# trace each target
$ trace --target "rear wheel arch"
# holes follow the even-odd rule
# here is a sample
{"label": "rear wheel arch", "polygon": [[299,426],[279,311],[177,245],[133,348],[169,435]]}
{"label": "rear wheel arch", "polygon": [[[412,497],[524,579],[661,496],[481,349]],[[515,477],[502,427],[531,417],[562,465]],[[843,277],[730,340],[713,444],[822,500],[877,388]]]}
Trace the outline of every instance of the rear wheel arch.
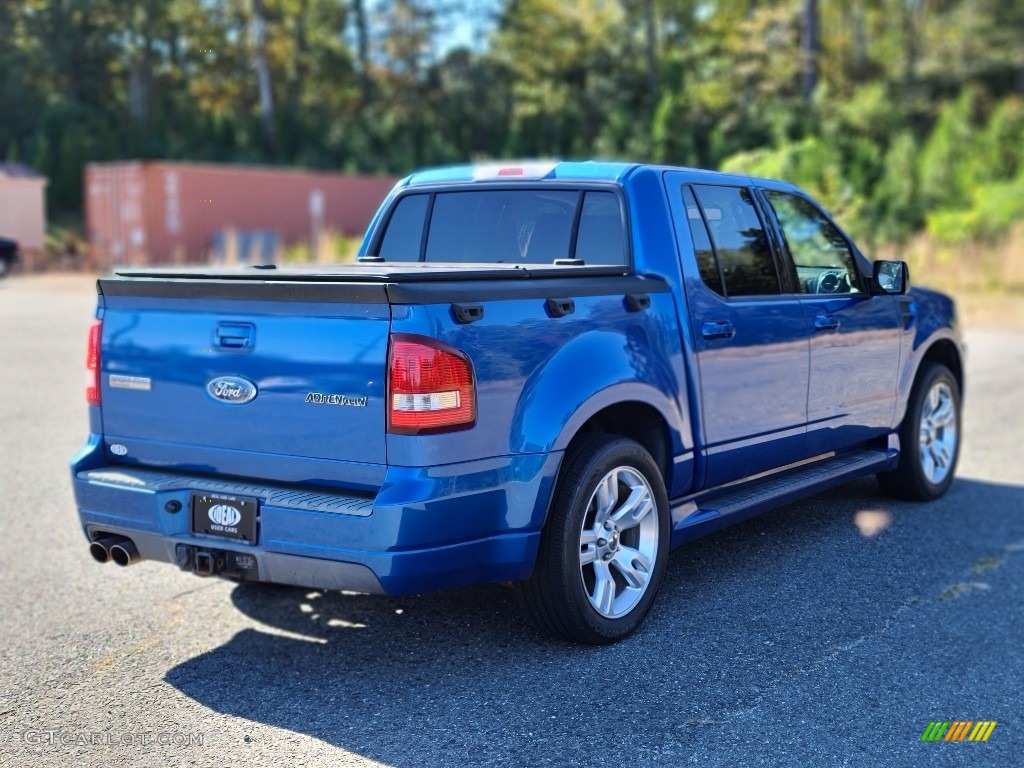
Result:
{"label": "rear wheel arch", "polygon": [[591,413],[580,425],[567,427],[559,437],[555,447],[563,451],[555,478],[543,502],[543,514],[539,526],[542,531],[551,516],[551,510],[567,469],[581,448],[594,439],[602,437],[623,437],[639,443],[654,459],[666,488],[671,488],[676,441],[676,436],[669,420],[663,412],[649,402],[633,400],[622,400]]}
{"label": "rear wheel arch", "polygon": [[643,446],[655,461],[661,472],[663,480],[668,484],[670,479],[673,453],[671,432],[668,423],[662,414],[652,405],[636,401],[625,401],[605,408],[591,416],[577,431],[570,442],[568,447],[585,439],[587,435],[604,434],[629,438]]}

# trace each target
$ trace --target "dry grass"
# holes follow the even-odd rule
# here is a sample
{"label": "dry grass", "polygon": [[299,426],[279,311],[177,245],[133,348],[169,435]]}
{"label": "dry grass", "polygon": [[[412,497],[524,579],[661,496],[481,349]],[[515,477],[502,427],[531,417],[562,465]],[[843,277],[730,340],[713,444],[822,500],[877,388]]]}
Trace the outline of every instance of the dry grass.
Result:
{"label": "dry grass", "polygon": [[882,248],[879,254],[879,258],[902,258],[909,263],[913,281],[951,292],[982,293],[1024,294],[1024,222],[1020,222],[999,242],[969,242],[956,245],[937,241],[923,234],[911,240],[902,249]]}
{"label": "dry grass", "polygon": [[904,259],[909,263],[912,283],[932,287],[950,294],[955,298],[963,325],[968,328],[992,327],[1024,331],[1024,221],[1000,241],[992,243],[975,242],[958,245],[937,242],[924,234],[916,237],[900,250],[883,249],[877,254],[879,258]]}
{"label": "dry grass", "polygon": [[1024,333],[1024,292],[1017,293],[991,292],[987,293],[958,291],[954,290],[952,294],[956,300],[958,311],[964,327],[969,329],[984,328]]}

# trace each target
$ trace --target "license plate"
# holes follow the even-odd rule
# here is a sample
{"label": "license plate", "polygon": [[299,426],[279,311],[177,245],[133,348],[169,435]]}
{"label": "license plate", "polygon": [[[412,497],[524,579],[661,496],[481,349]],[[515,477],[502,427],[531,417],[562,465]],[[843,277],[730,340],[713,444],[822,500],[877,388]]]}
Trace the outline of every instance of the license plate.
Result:
{"label": "license plate", "polygon": [[193,532],[256,543],[257,537],[258,502],[256,498],[193,493],[191,499],[191,516]]}

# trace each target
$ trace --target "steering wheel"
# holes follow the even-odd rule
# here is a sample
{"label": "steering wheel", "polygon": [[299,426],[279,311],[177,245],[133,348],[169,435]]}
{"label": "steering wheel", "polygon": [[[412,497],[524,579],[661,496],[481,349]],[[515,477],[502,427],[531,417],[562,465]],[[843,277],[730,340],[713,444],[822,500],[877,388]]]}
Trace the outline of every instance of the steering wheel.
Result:
{"label": "steering wheel", "polygon": [[845,273],[840,270],[829,270],[821,274],[818,279],[816,287],[816,292],[829,294],[839,292],[842,288],[845,277]]}

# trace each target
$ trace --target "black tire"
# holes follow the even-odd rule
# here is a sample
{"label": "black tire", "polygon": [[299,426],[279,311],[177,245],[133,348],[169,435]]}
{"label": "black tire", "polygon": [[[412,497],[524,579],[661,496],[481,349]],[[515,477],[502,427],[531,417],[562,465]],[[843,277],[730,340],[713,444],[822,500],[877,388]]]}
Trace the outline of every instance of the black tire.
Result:
{"label": "black tire", "polygon": [[0,279],[4,278],[10,270],[10,263],[6,257],[0,255]]}
{"label": "black tire", "polygon": [[[603,645],[621,640],[637,629],[649,610],[662,581],[667,562],[670,534],[669,506],[663,478],[651,455],[638,443],[624,438],[596,435],[582,442],[567,454],[548,519],[542,533],[537,562],[531,578],[516,585],[523,608],[538,629],[557,638],[593,645]],[[626,514],[620,519],[611,514],[627,510],[626,499],[640,500],[629,508],[644,511],[635,517]],[[602,482],[605,510],[597,489]],[[585,545],[585,538],[594,541]]]}
{"label": "black tire", "polygon": [[[962,437],[960,391],[956,379],[948,368],[938,363],[924,363],[920,370],[909,400],[906,413],[899,429],[900,449],[899,464],[895,470],[877,474],[879,484],[886,493],[902,499],[924,501],[937,499],[946,493],[953,481]],[[945,425],[935,427],[933,419],[925,422],[925,417],[934,403],[929,397],[937,392],[940,398],[948,398],[952,413]],[[937,468],[942,465],[942,473],[929,472],[924,465],[929,462]],[[935,457],[944,458],[940,463]]]}

